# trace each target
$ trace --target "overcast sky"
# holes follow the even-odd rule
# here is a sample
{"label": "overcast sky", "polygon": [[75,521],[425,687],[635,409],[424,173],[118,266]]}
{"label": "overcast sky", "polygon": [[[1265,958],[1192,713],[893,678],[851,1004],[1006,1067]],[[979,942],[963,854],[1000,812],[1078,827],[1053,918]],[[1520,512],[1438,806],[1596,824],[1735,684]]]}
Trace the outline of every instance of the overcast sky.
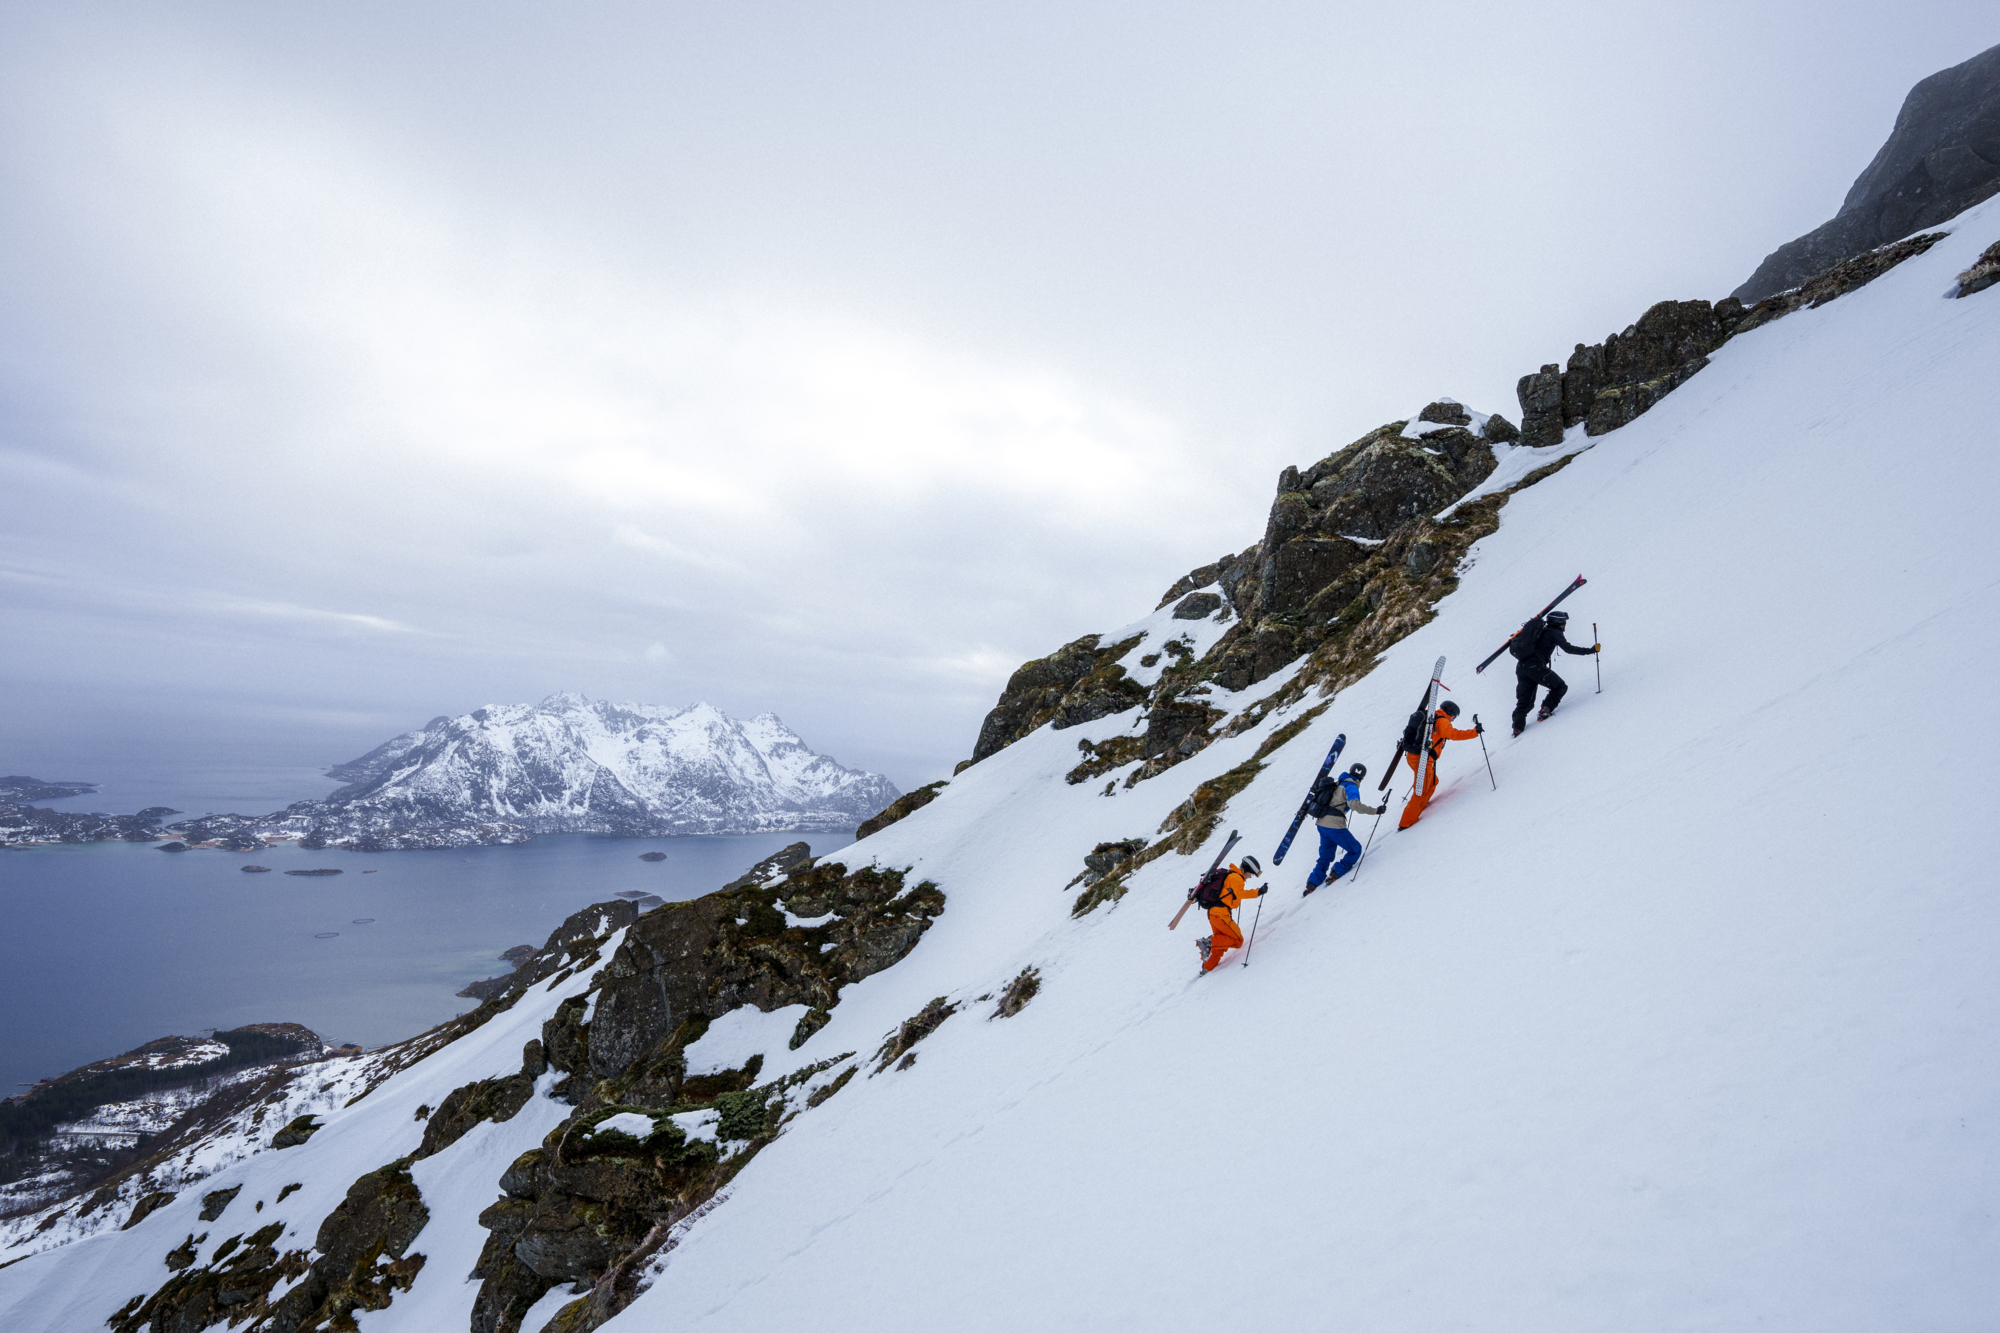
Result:
{"label": "overcast sky", "polygon": [[555,692],[780,714],[817,748],[909,786],[947,774],[1015,665],[1138,615],[1184,570],[1258,539],[1276,476],[1442,394],[1517,418],[1516,377],[1626,324],[1655,299],[1724,296],[1770,249],[1826,219],[1884,138],[1911,83],[2000,41],[1992,3],[1372,4],[337,4],[0,4],[0,771],[101,779],[136,763],[337,763],[435,715]]}

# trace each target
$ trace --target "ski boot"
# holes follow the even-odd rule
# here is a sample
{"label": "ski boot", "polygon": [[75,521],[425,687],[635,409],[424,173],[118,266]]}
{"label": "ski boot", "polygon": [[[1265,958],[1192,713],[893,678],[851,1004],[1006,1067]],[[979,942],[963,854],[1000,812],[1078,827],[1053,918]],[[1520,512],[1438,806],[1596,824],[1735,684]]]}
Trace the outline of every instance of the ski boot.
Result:
{"label": "ski boot", "polygon": [[1538,711],[1537,718],[1538,721],[1546,721],[1552,716],[1554,709],[1552,706],[1544,706]]}
{"label": "ski boot", "polygon": [[1196,948],[1201,960],[1205,964],[1211,955],[1212,945],[1212,937],[1200,937],[1196,942]]}
{"label": "ski boot", "polygon": [[1512,736],[1517,738],[1524,734],[1525,728],[1525,721],[1514,725],[1512,729]]}

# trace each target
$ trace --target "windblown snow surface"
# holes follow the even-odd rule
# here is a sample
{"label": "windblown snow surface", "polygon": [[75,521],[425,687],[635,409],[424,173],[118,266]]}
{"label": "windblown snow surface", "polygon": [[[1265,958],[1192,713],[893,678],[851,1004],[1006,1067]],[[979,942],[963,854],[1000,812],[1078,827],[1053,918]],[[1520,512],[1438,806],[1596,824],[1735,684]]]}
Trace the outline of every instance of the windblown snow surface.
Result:
{"label": "windblown snow surface", "polygon": [[[924,809],[851,850],[938,881],[948,909],[906,961],[844,991],[830,1023],[792,1053],[789,1020],[730,1024],[729,1059],[763,1040],[768,1078],[848,1050],[864,1055],[937,994],[967,1004],[917,1047],[914,1067],[861,1078],[790,1125],[687,1230],[616,1330],[1301,1329],[1990,1329],[2000,1305],[2000,903],[1988,848],[1997,800],[1974,687],[2000,651],[2000,294],[1951,301],[1952,277],[2000,232],[1999,200],[1959,218],[1954,236],[1856,293],[1741,336],[1644,418],[1594,442],[1573,431],[1568,469],[1513,498],[1436,620],[1401,643],[1232,801],[1208,852],[1153,861],[1119,904],[1074,921],[1063,889],[1095,841],[1151,834],[1194,785],[1247,759],[1281,716],[1129,791],[1063,783],[1078,741],[1125,731],[1129,717],[1032,735],[965,772]],[[1380,766],[1439,654],[1455,699],[1489,723],[1494,791],[1475,743],[1448,747],[1438,799],[1410,833],[1385,821],[1359,877],[1302,900],[1310,833],[1272,879],[1250,961],[1196,980],[1198,920],[1165,926],[1229,827],[1267,860],[1335,732]],[[413,1104],[507,1066],[558,996],[538,997],[341,1111],[304,1147],[247,1157],[201,1188],[305,1179],[302,1235],[356,1176],[413,1146]],[[366,1333],[463,1329],[480,1210],[501,1167],[562,1112],[540,1097],[512,1123],[482,1126],[416,1170],[434,1218],[414,1246],[432,1256],[409,1294],[359,1320]],[[0,1327],[83,1330],[166,1276],[161,1253],[200,1225],[194,1189],[129,1232],[102,1229],[0,1271]],[[1470,668],[1581,570],[1573,638],[1603,625],[1603,694],[1585,658],[1558,658],[1572,695],[1554,719],[1508,740],[1512,671]],[[993,995],[1026,964],[1041,969],[1041,993],[1016,1017],[989,1021]],[[1282,680],[1219,701],[1238,709]]]}

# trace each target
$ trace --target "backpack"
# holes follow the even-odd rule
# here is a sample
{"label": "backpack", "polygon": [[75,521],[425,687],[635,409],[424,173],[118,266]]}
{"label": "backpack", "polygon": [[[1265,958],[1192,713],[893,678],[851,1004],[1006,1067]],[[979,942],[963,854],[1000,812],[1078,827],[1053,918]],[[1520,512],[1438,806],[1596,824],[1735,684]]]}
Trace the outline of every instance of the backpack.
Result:
{"label": "backpack", "polygon": [[1206,909],[1222,906],[1222,891],[1231,868],[1224,866],[1219,866],[1203,877],[1195,889],[1194,898],[1196,903]]}
{"label": "backpack", "polygon": [[1326,816],[1335,804],[1340,791],[1340,783],[1332,777],[1322,776],[1315,785],[1311,794],[1309,813],[1312,818],[1317,819]]}
{"label": "backpack", "polygon": [[1405,728],[1401,741],[1402,753],[1413,755],[1420,753],[1423,748],[1427,722],[1426,710],[1421,707],[1411,714]]}
{"label": "backpack", "polygon": [[1540,616],[1528,620],[1508,643],[1508,650],[1515,659],[1522,661],[1529,660],[1546,626]]}

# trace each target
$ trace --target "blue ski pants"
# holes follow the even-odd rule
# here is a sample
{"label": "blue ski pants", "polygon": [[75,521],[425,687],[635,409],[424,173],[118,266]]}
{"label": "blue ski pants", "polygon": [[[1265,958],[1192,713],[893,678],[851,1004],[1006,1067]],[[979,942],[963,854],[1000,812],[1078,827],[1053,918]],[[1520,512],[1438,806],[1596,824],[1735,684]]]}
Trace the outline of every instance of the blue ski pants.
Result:
{"label": "blue ski pants", "polygon": [[1332,870],[1331,878],[1337,879],[1351,869],[1362,853],[1362,845],[1348,829],[1319,826],[1320,848],[1318,859],[1308,878],[1308,884],[1315,888],[1328,881],[1328,866],[1334,859],[1336,852],[1344,853]]}

